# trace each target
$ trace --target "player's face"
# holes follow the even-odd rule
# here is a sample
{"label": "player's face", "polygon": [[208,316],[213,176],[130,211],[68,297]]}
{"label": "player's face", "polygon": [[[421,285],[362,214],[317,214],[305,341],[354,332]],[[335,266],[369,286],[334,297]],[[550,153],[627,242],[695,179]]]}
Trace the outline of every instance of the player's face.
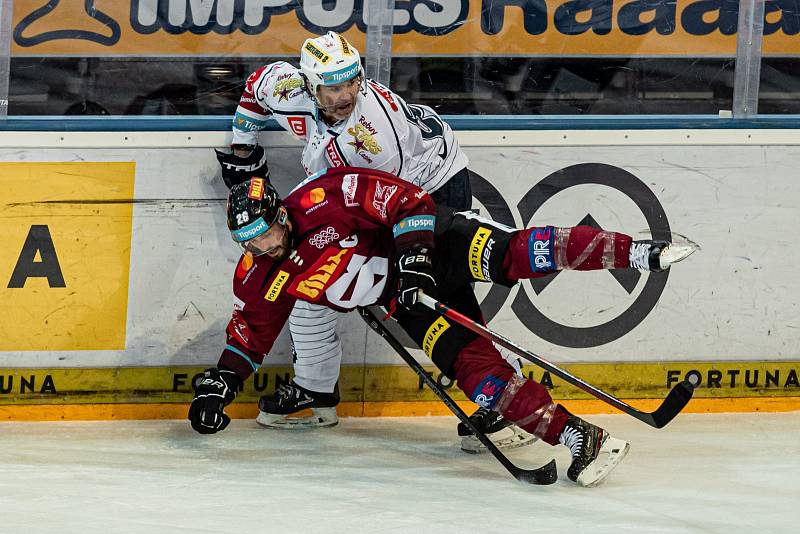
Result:
{"label": "player's face", "polygon": [[360,76],[337,85],[318,87],[316,97],[323,114],[334,121],[339,121],[347,118],[352,112],[354,108],[360,85],[361,77]]}
{"label": "player's face", "polygon": [[288,255],[289,251],[290,224],[288,220],[285,225],[276,222],[264,233],[254,238],[243,243],[243,248],[254,256],[259,256],[265,254],[271,258],[277,260],[283,259]]}

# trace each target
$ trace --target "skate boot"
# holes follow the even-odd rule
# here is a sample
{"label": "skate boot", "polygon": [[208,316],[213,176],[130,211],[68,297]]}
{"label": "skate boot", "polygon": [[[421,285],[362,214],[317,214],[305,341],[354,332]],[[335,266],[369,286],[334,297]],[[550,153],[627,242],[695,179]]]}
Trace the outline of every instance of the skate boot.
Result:
{"label": "skate boot", "polygon": [[670,265],[681,261],[690,255],[698,249],[697,245],[691,242],[683,243],[670,243],[666,241],[654,240],[640,240],[631,242],[629,256],[630,267],[644,271],[661,272],[669,269]]}
{"label": "skate boot", "polygon": [[[480,430],[501,450],[511,449],[532,444],[537,438],[523,430],[501,416],[498,412],[481,407],[470,417],[471,422]],[[458,434],[461,438],[461,450],[468,453],[479,453],[488,451],[476,436],[472,434],[465,424],[460,422],[458,426]]]}
{"label": "skate boot", "polygon": [[[260,412],[256,420],[257,423],[268,428],[287,429],[319,428],[335,426],[339,422],[335,407],[340,401],[338,382],[332,393],[326,393],[312,392],[292,382],[288,384],[284,384],[271,394],[262,396],[259,400],[259,408]],[[310,408],[313,414],[308,416],[289,417],[289,416]]]}
{"label": "skate boot", "polygon": [[585,487],[593,487],[602,481],[626,455],[629,449],[629,444],[621,439],[612,437],[603,429],[585,421],[571,414],[559,437],[559,443],[566,445],[572,453],[572,462],[567,473],[569,479]]}

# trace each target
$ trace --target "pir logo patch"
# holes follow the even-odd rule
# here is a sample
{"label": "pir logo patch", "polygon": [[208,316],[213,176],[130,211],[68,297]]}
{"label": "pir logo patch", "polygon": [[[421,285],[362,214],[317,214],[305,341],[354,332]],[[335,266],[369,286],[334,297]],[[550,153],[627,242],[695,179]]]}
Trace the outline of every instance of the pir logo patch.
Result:
{"label": "pir logo patch", "polygon": [[484,380],[480,382],[473,392],[472,399],[475,403],[485,408],[493,408],[505,387],[508,382],[488,374]]}

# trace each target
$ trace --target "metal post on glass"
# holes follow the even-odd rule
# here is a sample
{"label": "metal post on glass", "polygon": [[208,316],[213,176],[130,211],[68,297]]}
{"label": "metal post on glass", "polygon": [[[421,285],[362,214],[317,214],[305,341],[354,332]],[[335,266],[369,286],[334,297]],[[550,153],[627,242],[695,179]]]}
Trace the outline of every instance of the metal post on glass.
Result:
{"label": "metal post on glass", "polygon": [[740,0],[739,5],[736,56],[734,79],[733,118],[750,118],[757,115],[762,51],[762,43],[765,7],[765,0]]}
{"label": "metal post on glass", "polygon": [[11,33],[12,21],[12,12],[13,0],[0,0],[0,120],[6,119],[8,115],[9,85],[10,67],[11,45],[12,31]]}
{"label": "metal post on glass", "polygon": [[374,80],[388,87],[390,82],[394,10],[395,0],[371,0],[364,3],[364,7],[367,24],[367,31],[365,55],[366,61],[366,74],[367,78]]}

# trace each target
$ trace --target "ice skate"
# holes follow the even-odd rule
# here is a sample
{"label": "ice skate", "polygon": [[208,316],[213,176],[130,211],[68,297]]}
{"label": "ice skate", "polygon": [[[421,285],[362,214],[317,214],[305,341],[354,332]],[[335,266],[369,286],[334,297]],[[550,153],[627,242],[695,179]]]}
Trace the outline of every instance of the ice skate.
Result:
{"label": "ice skate", "polygon": [[585,487],[593,487],[605,479],[608,475],[625,456],[629,449],[629,444],[623,440],[612,437],[603,429],[574,416],[570,416],[559,437],[559,442],[567,446],[572,454],[572,462],[567,473],[569,479]]}
{"label": "ice skate", "polygon": [[[257,423],[267,428],[282,429],[305,429],[331,427],[338,424],[338,417],[336,411],[336,406],[340,401],[338,383],[335,387],[333,393],[322,393],[309,391],[292,382],[280,386],[276,391],[259,399],[259,408],[260,412],[256,419]],[[312,410],[312,415],[302,416],[297,413],[308,409]]]}
{"label": "ice skate", "polygon": [[[529,445],[535,442],[537,438],[502,417],[500,413],[481,407],[470,417],[471,422],[480,430],[501,450],[506,450]],[[472,434],[465,424],[460,422],[458,426],[458,434],[461,438],[461,450],[473,454],[487,452],[486,448],[476,436]]]}
{"label": "ice skate", "polygon": [[657,272],[661,272],[669,269],[672,264],[680,262],[700,248],[697,245],[688,240],[684,242],[670,242],[659,240],[638,240],[631,243],[629,254],[630,267],[646,271]]}

